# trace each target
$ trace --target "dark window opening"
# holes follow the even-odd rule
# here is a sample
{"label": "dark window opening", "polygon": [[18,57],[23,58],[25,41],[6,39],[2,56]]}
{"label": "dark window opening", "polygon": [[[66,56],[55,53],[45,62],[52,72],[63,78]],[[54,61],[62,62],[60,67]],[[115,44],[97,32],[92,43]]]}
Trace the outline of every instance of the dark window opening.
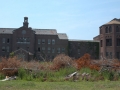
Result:
{"label": "dark window opening", "polygon": [[5,52],[5,47],[2,47],[2,52]]}
{"label": "dark window opening", "polygon": [[106,27],[105,32],[108,33],[108,27]]}
{"label": "dark window opening", "polygon": [[105,33],[111,33],[112,31],[112,30],[111,26],[107,26],[105,29]]}
{"label": "dark window opening", "polygon": [[106,39],[106,46],[112,46],[112,39]]}
{"label": "dark window opening", "polygon": [[117,46],[120,46],[120,38],[117,38],[116,42]]}
{"label": "dark window opening", "polygon": [[40,47],[38,47],[38,51],[40,52]]}
{"label": "dark window opening", "polygon": [[120,59],[120,52],[118,52],[116,53],[117,59]]}
{"label": "dark window opening", "polygon": [[7,39],[7,43],[9,43],[9,39]]}
{"label": "dark window opening", "polygon": [[119,26],[116,26],[116,32],[120,32]]}

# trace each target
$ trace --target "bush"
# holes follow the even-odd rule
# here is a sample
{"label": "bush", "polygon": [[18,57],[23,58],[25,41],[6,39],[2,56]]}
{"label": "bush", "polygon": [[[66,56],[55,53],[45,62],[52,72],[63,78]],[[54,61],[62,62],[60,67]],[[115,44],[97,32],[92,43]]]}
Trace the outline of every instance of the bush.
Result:
{"label": "bush", "polygon": [[55,57],[53,61],[54,67],[52,68],[57,69],[68,67],[73,66],[73,60],[68,56],[64,54],[59,54],[59,55]]}

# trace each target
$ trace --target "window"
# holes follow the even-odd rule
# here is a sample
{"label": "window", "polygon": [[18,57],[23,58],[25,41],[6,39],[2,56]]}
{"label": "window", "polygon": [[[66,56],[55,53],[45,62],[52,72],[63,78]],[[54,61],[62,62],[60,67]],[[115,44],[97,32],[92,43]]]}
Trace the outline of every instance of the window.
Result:
{"label": "window", "polygon": [[50,53],[51,48],[49,46],[48,49],[48,53]]}
{"label": "window", "polygon": [[102,47],[103,43],[102,39],[100,42],[100,46]]}
{"label": "window", "polygon": [[64,53],[65,52],[65,48],[62,48],[62,52]]}
{"label": "window", "polygon": [[52,39],[52,44],[55,44],[55,39]]}
{"label": "window", "polygon": [[4,39],[3,37],[2,42],[5,43],[5,38]]}
{"label": "window", "polygon": [[39,38],[38,40],[38,44],[40,44],[41,40]]}
{"label": "window", "polygon": [[48,44],[51,44],[51,39],[48,39]]}
{"label": "window", "polygon": [[8,37],[7,42],[9,45],[9,39]]}
{"label": "window", "polygon": [[105,28],[105,33],[108,33],[108,27]]}
{"label": "window", "polygon": [[17,41],[17,43],[21,43],[30,44],[30,38],[26,37],[20,37],[16,39]]}
{"label": "window", "polygon": [[116,26],[116,32],[120,32],[119,26]]}
{"label": "window", "polygon": [[60,53],[60,48],[57,48],[57,53]]}
{"label": "window", "polygon": [[42,50],[45,50],[45,47],[42,47]]}
{"label": "window", "polygon": [[3,45],[2,50],[2,52],[5,52],[5,47]]}
{"label": "window", "polygon": [[120,59],[120,52],[118,52],[116,53],[117,59]]}
{"label": "window", "polygon": [[9,51],[9,46],[6,47],[7,51],[8,53]]}
{"label": "window", "polygon": [[112,59],[112,52],[110,52],[109,58]]}
{"label": "window", "polygon": [[45,39],[42,39],[42,44],[45,44]]}
{"label": "window", "polygon": [[108,57],[109,53],[107,51],[106,53],[106,57]]}
{"label": "window", "polygon": [[78,49],[78,54],[80,54],[80,49]]}
{"label": "window", "polygon": [[120,46],[120,38],[117,38],[116,43],[117,46]]}
{"label": "window", "polygon": [[38,47],[38,52],[40,52],[40,47]]}
{"label": "window", "polygon": [[112,39],[106,39],[106,46],[112,46]]}
{"label": "window", "polygon": [[45,53],[45,47],[42,47],[42,52]]}
{"label": "window", "polygon": [[55,53],[55,48],[52,48],[52,53]]}
{"label": "window", "polygon": [[112,31],[112,30],[111,26],[107,26],[105,29],[105,33],[111,33]]}

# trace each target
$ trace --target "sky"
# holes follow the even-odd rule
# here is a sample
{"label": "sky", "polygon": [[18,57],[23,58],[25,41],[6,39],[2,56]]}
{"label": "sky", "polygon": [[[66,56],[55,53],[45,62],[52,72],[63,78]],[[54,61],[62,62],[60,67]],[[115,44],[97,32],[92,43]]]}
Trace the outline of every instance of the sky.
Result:
{"label": "sky", "polygon": [[66,33],[68,37],[68,39],[90,40],[93,40],[93,37],[97,36],[99,33],[99,27],[104,24],[110,21],[115,18],[120,18],[120,0],[0,0],[0,28],[18,28],[22,26],[23,24],[24,17],[28,17],[29,27],[35,28],[38,29],[56,29],[58,33]]}

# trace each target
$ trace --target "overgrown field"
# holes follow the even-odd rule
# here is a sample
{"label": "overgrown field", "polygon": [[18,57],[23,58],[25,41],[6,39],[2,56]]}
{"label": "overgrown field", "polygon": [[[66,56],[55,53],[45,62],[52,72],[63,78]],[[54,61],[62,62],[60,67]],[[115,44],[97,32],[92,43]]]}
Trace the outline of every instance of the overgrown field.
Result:
{"label": "overgrown field", "polygon": [[120,81],[106,81],[92,82],[88,82],[84,81],[80,82],[67,82],[69,81],[61,82],[38,82],[30,81],[16,80],[17,81],[12,81],[0,82],[0,90],[120,90]]}
{"label": "overgrown field", "polygon": [[[120,79],[120,71],[119,69],[120,65],[120,61],[116,60],[101,60],[95,61],[97,60],[91,60],[89,54],[86,54],[80,58],[76,60],[74,60],[68,56],[63,54],[60,54],[54,58],[52,62],[47,62],[33,61],[35,60],[28,62],[20,60],[19,60],[15,57],[6,58],[2,58],[2,60],[0,63],[0,80],[4,79],[7,75],[8,76],[10,77],[15,75],[17,76],[17,80],[31,81],[42,82],[67,82],[65,81],[74,82],[72,81],[77,82],[88,81],[92,82],[101,81],[119,81]],[[70,73],[71,74],[75,72],[77,72],[77,74],[71,77]],[[104,67],[105,65],[105,69]]]}

